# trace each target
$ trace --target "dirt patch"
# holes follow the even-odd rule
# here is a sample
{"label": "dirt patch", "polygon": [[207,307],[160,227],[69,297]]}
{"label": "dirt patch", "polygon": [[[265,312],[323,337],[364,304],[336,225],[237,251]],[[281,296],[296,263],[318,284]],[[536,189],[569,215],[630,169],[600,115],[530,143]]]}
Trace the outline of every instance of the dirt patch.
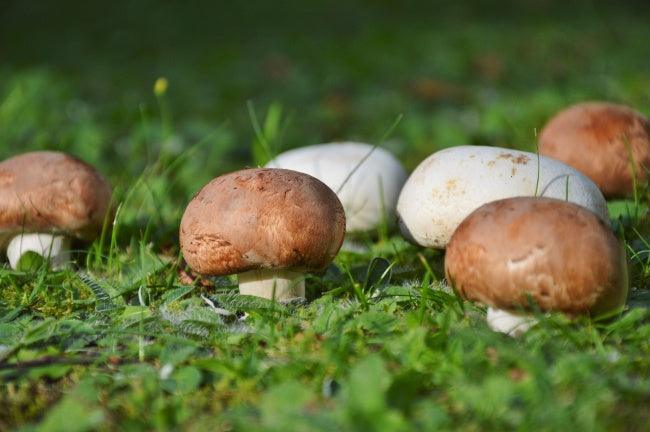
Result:
{"label": "dirt patch", "polygon": [[516,164],[520,164],[524,165],[528,163],[531,159],[530,157],[522,154],[518,155],[515,155],[511,153],[502,153],[496,158],[500,159],[504,159],[509,160],[514,163]]}

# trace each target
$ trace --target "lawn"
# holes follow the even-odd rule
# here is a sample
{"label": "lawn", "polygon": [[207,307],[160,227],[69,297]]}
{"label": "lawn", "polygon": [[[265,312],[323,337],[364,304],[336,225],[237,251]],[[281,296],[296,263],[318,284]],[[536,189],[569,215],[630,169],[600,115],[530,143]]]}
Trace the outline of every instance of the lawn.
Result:
{"label": "lawn", "polygon": [[489,145],[535,151],[536,133],[554,112],[576,101],[605,100],[627,104],[650,116],[650,8],[643,2],[475,1],[468,4],[406,0],[396,6],[387,1],[242,2],[230,4],[140,1],[88,2],[25,2],[10,0],[0,5],[0,158],[37,148],[69,151],[97,167],[113,184],[115,217],[102,236],[91,244],[78,244],[75,268],[56,272],[37,265],[15,271],[0,265],[0,430],[84,431],[89,430],[627,430],[650,431],[650,194],[642,193],[636,202],[610,202],[610,214],[627,247],[632,285],[628,306],[620,318],[601,322],[551,315],[518,340],[490,331],[485,323],[485,307],[461,301],[443,282],[443,252],[414,247],[392,231],[356,237],[359,248],[341,252],[325,273],[307,277],[307,301],[285,304],[239,296],[234,277],[201,278],[184,265],[178,246],[178,225],[186,205],[203,184],[220,174],[266,163],[271,156],[287,149],[334,140],[355,140],[376,143],[393,152],[409,171],[435,150],[466,144]]}

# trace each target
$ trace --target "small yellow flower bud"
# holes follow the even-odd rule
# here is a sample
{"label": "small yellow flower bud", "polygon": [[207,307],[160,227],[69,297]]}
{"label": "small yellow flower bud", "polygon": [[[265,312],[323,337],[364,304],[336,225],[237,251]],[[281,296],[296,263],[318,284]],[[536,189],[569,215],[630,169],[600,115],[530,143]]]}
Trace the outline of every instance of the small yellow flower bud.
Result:
{"label": "small yellow flower bud", "polygon": [[161,96],[165,94],[167,90],[168,86],[168,81],[166,78],[160,77],[155,82],[153,90],[154,90],[154,94],[157,96]]}

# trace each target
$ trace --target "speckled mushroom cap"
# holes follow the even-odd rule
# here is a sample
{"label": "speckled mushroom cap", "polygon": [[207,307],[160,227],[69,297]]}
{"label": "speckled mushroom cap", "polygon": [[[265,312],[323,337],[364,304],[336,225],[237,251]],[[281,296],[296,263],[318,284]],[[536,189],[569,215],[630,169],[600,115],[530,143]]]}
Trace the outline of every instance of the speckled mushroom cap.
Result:
{"label": "speckled mushroom cap", "polygon": [[185,260],[192,269],[204,275],[222,275],[240,273],[260,268],[291,269],[298,271],[314,271],[323,269],[332,261],[341,246],[345,232],[345,218],[343,208],[335,193],[319,180],[306,174],[284,169],[247,169],[217,177],[201,189],[187,206],[180,225],[180,244]]}
{"label": "speckled mushroom cap", "polygon": [[633,172],[631,164],[630,153],[634,161],[637,180],[643,182],[647,180],[646,170],[650,168],[650,120],[627,106],[601,102],[587,102],[574,105],[556,114],[546,125],[540,134],[539,143],[540,154],[560,160],[577,169],[592,179],[607,198],[613,198],[629,196],[633,193]]}
{"label": "speckled mushroom cap", "polygon": [[573,168],[557,160],[527,152],[495,147],[475,146],[457,146],[438,151],[428,157],[414,170],[401,191],[397,204],[398,222],[403,236],[421,246],[439,248],[445,248],[453,233],[465,217],[482,205],[496,200],[520,196],[540,196],[563,199],[576,203],[592,211],[605,222],[609,223],[607,204],[598,187],[584,175]]}
{"label": "speckled mushroom cap", "polygon": [[110,203],[111,191],[109,184],[94,168],[74,157],[60,152],[38,151],[15,156],[0,163],[0,243],[4,246],[10,237],[24,232],[59,233],[83,239],[91,239],[100,231]]}
{"label": "speckled mushroom cap", "polygon": [[445,270],[448,280],[464,298],[484,303],[496,308],[508,310],[528,309],[531,301],[544,311],[561,311],[569,314],[590,313],[596,314],[614,310],[624,304],[627,293],[627,269],[623,250],[611,230],[591,212],[577,205],[556,199],[520,197],[495,201],[484,205],[469,215],[455,231],[448,246],[445,259]]}

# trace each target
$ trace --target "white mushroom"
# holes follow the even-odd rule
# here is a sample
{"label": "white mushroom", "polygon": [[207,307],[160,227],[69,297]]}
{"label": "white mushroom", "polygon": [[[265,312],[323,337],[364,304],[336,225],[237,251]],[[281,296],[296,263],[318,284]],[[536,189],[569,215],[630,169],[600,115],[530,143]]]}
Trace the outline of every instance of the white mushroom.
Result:
{"label": "white mushroom", "polygon": [[341,204],[333,191],[320,181],[308,175],[290,170],[261,168],[242,170],[217,177],[201,189],[188,205],[181,220],[179,235],[180,244],[185,260],[192,269],[203,275],[238,275],[240,293],[282,301],[305,296],[304,273],[312,271],[321,271],[334,259],[342,244],[345,232],[345,215]]}
{"label": "white mushroom", "polygon": [[492,329],[515,336],[525,333],[536,321],[529,313],[535,310],[543,312],[561,312],[571,317],[586,314],[593,316],[607,315],[621,311],[626,299],[628,288],[627,266],[624,250],[607,224],[583,207],[561,200],[537,197],[516,197],[490,202],[480,207],[463,220],[452,236],[445,253],[445,273],[447,279],[461,297],[489,305],[487,320]]}
{"label": "white mushroom", "polygon": [[91,240],[100,232],[110,203],[111,191],[107,182],[93,167],[69,155],[58,152],[41,151],[27,153],[8,159],[0,163],[0,248],[5,249],[11,266],[15,269],[24,252],[34,252],[48,259],[53,267],[59,267],[68,263],[71,239]]}
{"label": "white mushroom", "polygon": [[592,211],[604,222],[609,223],[608,210],[602,194],[594,183],[576,170],[558,161],[531,153],[494,147],[472,146],[459,146],[436,152],[421,163],[412,174],[404,186],[398,200],[397,211],[402,234],[410,240],[425,247],[445,248],[452,234],[461,221],[475,209],[486,203],[500,199],[521,196],[541,196],[561,199],[578,204]]}
{"label": "white mushroom", "polygon": [[561,111],[548,121],[539,136],[539,150],[541,154],[561,161],[577,169],[595,182],[607,198],[621,198],[633,196],[634,188],[647,182],[647,172],[650,167],[650,120],[642,114],[626,106],[603,102],[587,102],[573,105]]}
{"label": "white mushroom", "polygon": [[401,189],[408,175],[397,159],[385,149],[367,144],[351,142],[336,143],[322,144],[291,150],[281,154],[267,164],[268,167],[289,169],[305,173],[317,178],[335,191],[345,210],[347,223],[346,232],[361,232],[376,229],[385,221],[389,226],[394,223],[396,202]]}

